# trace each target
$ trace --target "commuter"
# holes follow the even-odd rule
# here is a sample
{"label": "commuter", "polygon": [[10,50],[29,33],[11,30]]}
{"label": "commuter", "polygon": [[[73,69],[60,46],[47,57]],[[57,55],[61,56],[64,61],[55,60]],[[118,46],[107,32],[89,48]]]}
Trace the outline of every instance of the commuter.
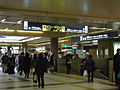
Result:
{"label": "commuter", "polygon": [[67,74],[70,74],[71,68],[71,63],[72,63],[69,56],[66,56],[66,64],[67,70]]}
{"label": "commuter", "polygon": [[35,67],[35,66],[37,59],[37,54],[33,54],[31,57],[31,64],[30,71],[33,75]]}
{"label": "commuter", "polygon": [[88,82],[90,82],[88,83],[93,82],[94,71],[96,70],[95,63],[93,59],[92,60],[92,55],[88,55],[88,59],[86,60],[85,69],[87,70]]}
{"label": "commuter", "polygon": [[35,71],[37,75],[38,82],[38,86],[40,89],[40,85],[43,89],[44,87],[44,72],[46,71],[46,67],[44,58],[42,53],[41,53],[37,55],[39,56],[38,57],[36,65]]}
{"label": "commuter", "polygon": [[34,69],[35,67],[35,66],[37,59],[37,54],[34,54],[32,60],[31,65]]}
{"label": "commuter", "polygon": [[24,68],[25,78],[29,78],[30,69],[31,63],[31,58],[29,53],[27,51],[26,53],[24,63]]}
{"label": "commuter", "polygon": [[17,72],[19,72],[19,56],[18,54],[15,58],[15,63]]}
{"label": "commuter", "polygon": [[85,69],[85,67],[86,59],[83,59],[80,64],[80,74],[82,77]]}
{"label": "commuter", "polygon": [[50,59],[50,65],[51,63],[50,72],[53,73],[54,71],[54,54],[51,54]]}
{"label": "commuter", "polygon": [[116,85],[120,85],[119,79],[120,80],[118,77],[118,75],[120,72],[120,49],[117,49],[117,53],[114,55],[113,62],[113,69],[115,73],[115,81]]}
{"label": "commuter", "polygon": [[25,59],[24,52],[21,52],[19,56],[19,71],[21,76],[24,68],[24,61]]}
{"label": "commuter", "polygon": [[12,55],[9,59],[9,61],[7,67],[7,72],[9,75],[10,76],[9,79],[9,81],[14,73],[15,75],[15,70],[14,72],[15,66],[15,57],[13,53]]}
{"label": "commuter", "polygon": [[7,54],[7,53],[6,51],[5,55],[3,55],[1,59],[2,61],[2,70],[5,74],[7,72],[7,68],[9,57]]}
{"label": "commuter", "polygon": [[46,72],[48,72],[48,68],[50,71],[49,67],[50,69],[51,65],[49,61],[48,60],[48,53],[44,53],[44,58],[46,65]]}

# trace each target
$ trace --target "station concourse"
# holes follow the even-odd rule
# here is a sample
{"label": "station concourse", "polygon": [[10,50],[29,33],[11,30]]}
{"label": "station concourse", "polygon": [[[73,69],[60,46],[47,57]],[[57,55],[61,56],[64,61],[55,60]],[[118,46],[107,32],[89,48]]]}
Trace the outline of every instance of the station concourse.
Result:
{"label": "station concourse", "polygon": [[[73,74],[68,75],[66,74],[57,73],[53,74],[45,74],[45,86],[44,90],[62,90],[60,89],[65,90],[117,90],[117,88],[114,83],[110,82],[106,80],[99,79],[95,79],[95,82],[93,83],[89,83],[87,82],[87,78],[85,77],[81,77],[77,75],[71,75]],[[39,90],[42,88],[38,88],[36,84],[37,83],[33,83],[32,79],[32,75],[30,78],[31,79],[25,79],[25,78],[20,76],[19,74],[15,74],[10,81],[9,79],[8,74],[0,73],[0,90],[26,90],[30,89],[28,90]]]}
{"label": "station concourse", "polygon": [[[103,0],[105,1],[99,0],[0,0],[0,64],[2,63],[1,57],[7,52],[10,57],[13,53],[16,57],[22,52],[29,52],[31,59],[34,54],[45,53],[49,53],[47,58],[49,62],[51,54],[54,54],[53,66],[51,65],[52,69],[54,73],[45,73],[45,86],[44,90],[118,90],[119,86],[115,84],[115,75],[113,69],[113,60],[115,53],[116,55],[116,50],[120,48],[120,1],[118,0]],[[33,76],[31,72],[29,80],[23,77],[25,76],[20,76],[18,72],[16,71],[19,65],[15,67],[15,73],[9,81],[9,76],[7,73],[3,73],[2,69],[3,65],[0,65],[0,86],[0,90],[37,90],[42,89],[37,87],[37,83],[32,82]],[[87,55],[92,55],[96,65],[97,69],[94,76],[94,83],[88,83],[86,76],[82,76],[81,72],[82,66],[81,68],[81,63],[83,59],[87,59]],[[66,63],[66,57],[69,56],[71,67],[70,74],[66,74],[67,70]]]}

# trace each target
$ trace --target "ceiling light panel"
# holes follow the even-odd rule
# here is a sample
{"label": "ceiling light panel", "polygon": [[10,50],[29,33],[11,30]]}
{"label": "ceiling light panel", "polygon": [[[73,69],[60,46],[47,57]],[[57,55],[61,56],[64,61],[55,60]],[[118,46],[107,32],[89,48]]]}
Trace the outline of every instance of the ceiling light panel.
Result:
{"label": "ceiling light panel", "polygon": [[20,39],[23,39],[27,37],[23,37],[19,36],[20,37],[14,36],[7,36],[3,37],[0,37],[0,42],[19,42]]}

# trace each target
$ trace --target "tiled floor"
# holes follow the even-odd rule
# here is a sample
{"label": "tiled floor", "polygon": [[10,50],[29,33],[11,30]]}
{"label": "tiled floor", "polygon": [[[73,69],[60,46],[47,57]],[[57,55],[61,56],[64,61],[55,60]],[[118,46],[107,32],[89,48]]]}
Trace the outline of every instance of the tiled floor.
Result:
{"label": "tiled floor", "polygon": [[[73,75],[69,74],[71,75],[56,73],[54,74],[45,74],[45,88],[42,90],[118,90],[116,86],[115,87],[114,83],[110,82],[105,80],[95,79],[95,82],[93,83],[87,83],[87,79],[86,77],[82,77],[75,75]],[[22,78],[25,76],[20,76],[16,73],[12,79],[13,80],[9,80],[8,74],[5,74],[0,71],[0,90],[39,90],[42,88],[38,88],[36,84],[32,82],[32,75],[29,80]]]}

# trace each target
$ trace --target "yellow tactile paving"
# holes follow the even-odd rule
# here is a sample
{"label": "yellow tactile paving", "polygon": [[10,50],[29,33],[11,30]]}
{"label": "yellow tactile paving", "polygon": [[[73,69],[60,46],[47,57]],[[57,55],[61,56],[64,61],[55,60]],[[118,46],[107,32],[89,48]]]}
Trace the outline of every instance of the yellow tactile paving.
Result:
{"label": "yellow tactile paving", "polygon": [[89,90],[95,90],[95,89],[83,86],[74,84],[68,82],[64,82],[66,81],[56,79],[50,78],[47,77],[46,79],[55,81],[63,83],[63,84],[73,86],[86,89]]}

